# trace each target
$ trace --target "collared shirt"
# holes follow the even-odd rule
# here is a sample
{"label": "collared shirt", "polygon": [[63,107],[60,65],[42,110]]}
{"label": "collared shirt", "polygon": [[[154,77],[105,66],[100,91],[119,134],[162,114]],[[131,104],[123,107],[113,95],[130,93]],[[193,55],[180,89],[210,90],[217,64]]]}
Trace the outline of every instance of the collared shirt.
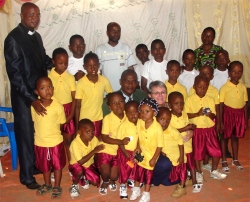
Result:
{"label": "collared shirt", "polygon": [[221,87],[226,83],[229,78],[228,72],[227,68],[225,71],[221,71],[217,69],[215,69],[214,72],[214,77],[212,81],[211,80],[211,85],[215,87],[216,87],[219,91]]}
{"label": "collared shirt", "polygon": [[121,90],[122,93],[125,98],[125,103],[129,102],[127,101],[132,101],[133,99],[133,94],[130,95],[132,96],[128,96]]}
{"label": "collared shirt", "polygon": [[[174,85],[170,84],[167,80],[165,83],[165,84],[167,88],[167,91],[168,95],[172,92],[176,91],[181,93],[183,95],[184,99],[184,101],[186,100],[187,96],[187,91],[186,87],[181,84],[177,81],[178,82]],[[168,97],[167,100],[165,101],[168,101]]]}
{"label": "collared shirt", "polygon": [[183,71],[179,77],[178,79],[180,83],[181,84],[185,86],[187,90],[188,93],[193,86],[194,84],[194,81],[195,77],[199,75],[199,72],[198,71],[193,69],[192,71],[183,70]]}

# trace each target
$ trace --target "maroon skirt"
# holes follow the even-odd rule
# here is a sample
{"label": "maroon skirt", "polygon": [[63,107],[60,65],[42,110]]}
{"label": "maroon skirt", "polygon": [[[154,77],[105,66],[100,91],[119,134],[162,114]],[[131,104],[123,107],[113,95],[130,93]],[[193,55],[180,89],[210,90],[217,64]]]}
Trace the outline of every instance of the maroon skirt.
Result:
{"label": "maroon skirt", "polygon": [[245,129],[245,116],[244,107],[240,109],[235,109],[228,106],[224,105],[224,112],[223,116],[224,124],[224,130],[223,137],[225,138],[229,138],[233,135],[232,134],[236,136],[237,138],[241,138],[244,137]]}
{"label": "maroon skirt", "polygon": [[93,122],[95,129],[95,134],[94,135],[99,139],[101,135],[102,125],[102,120],[98,120],[100,121],[95,121]]}
{"label": "maroon skirt", "polygon": [[[75,126],[74,121],[73,119],[75,118],[72,118],[69,123],[66,123],[62,125],[61,130],[64,133],[72,135],[75,134]],[[66,117],[70,115],[72,103],[73,102],[69,103],[63,105],[64,109],[64,110]]]}
{"label": "maroon skirt", "polygon": [[183,163],[176,166],[173,166],[169,178],[171,182],[176,182],[174,181],[180,180],[182,182],[186,180],[187,176],[186,163]]}
{"label": "maroon skirt", "polygon": [[194,170],[195,169],[195,165],[193,152],[189,153],[186,154],[187,159],[187,163],[185,164],[187,164],[187,168],[190,170]]}
{"label": "maroon skirt", "polygon": [[135,181],[142,183],[145,182],[145,184],[150,185],[152,184],[153,174],[153,170],[149,170],[140,166],[137,164],[135,167],[136,170],[135,175]]}

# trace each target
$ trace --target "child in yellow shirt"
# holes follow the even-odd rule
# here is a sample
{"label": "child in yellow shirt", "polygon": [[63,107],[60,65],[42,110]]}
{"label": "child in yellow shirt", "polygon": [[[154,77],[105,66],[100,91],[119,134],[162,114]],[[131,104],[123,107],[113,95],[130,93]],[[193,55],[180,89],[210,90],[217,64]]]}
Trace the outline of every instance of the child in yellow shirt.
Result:
{"label": "child in yellow shirt", "polygon": [[245,85],[239,81],[242,76],[243,72],[243,64],[238,61],[232,61],[229,66],[228,71],[230,79],[221,87],[220,94],[220,111],[221,129],[223,133],[221,140],[222,150],[222,162],[223,170],[229,170],[228,165],[226,159],[226,146],[228,143],[228,139],[231,138],[233,155],[232,165],[235,166],[237,170],[243,171],[243,168],[238,160],[239,138],[243,138],[245,131],[247,128],[247,106],[246,104],[248,100],[247,90]]}
{"label": "child in yellow shirt", "polygon": [[135,181],[135,185],[132,190],[133,190],[131,197],[130,195],[130,200],[136,200],[140,195],[140,186],[139,188],[140,183],[145,182],[145,188],[141,198],[140,202],[150,202],[150,187],[152,182],[153,174],[153,170],[160,153],[163,146],[163,132],[160,124],[156,121],[155,117],[158,112],[158,104],[154,99],[150,98],[144,98],[140,103],[139,108],[140,118],[137,123],[137,129],[139,137],[139,141],[135,152],[141,153],[142,156],[144,156],[143,161],[138,163],[136,166]]}
{"label": "child in yellow shirt", "polygon": [[[66,163],[66,157],[64,148],[63,137],[60,130],[60,126],[66,122],[63,106],[52,97],[54,89],[51,79],[47,77],[40,77],[36,82],[36,87],[35,92],[40,98],[41,103],[46,109],[46,115],[41,115],[36,113],[35,109],[32,106],[31,111],[32,119],[34,123],[35,133],[34,137],[35,141],[34,151],[36,159],[36,167],[43,173],[43,177],[45,182],[37,191],[37,195],[43,195],[52,191],[51,199],[60,198],[62,193],[62,189],[60,186],[62,174],[62,170]],[[55,183],[53,189],[51,182],[51,169],[55,170],[54,171]]]}
{"label": "child in yellow shirt", "polygon": [[102,151],[98,153],[97,158],[97,163],[100,170],[101,175],[103,182],[99,189],[99,193],[102,195],[107,195],[107,187],[109,186],[110,191],[116,191],[117,187],[115,182],[118,178],[119,168],[118,169],[117,155],[118,145],[126,145],[130,142],[130,138],[126,137],[121,140],[117,138],[117,131],[120,125],[125,121],[126,117],[124,113],[125,98],[123,96],[121,92],[115,92],[107,94],[107,104],[111,111],[111,113],[105,116],[103,120],[102,131],[102,135],[101,135],[103,143],[105,147]]}
{"label": "child in yellow shirt", "polygon": [[53,68],[52,69],[48,76],[52,81],[54,88],[54,96],[58,102],[59,102],[63,105],[66,117],[66,122],[61,128],[64,139],[65,146],[67,155],[69,162],[70,158],[69,147],[73,139],[75,132],[75,127],[73,117],[74,117],[75,107],[75,93],[76,89],[74,76],[70,75],[66,70],[68,66],[68,55],[67,51],[63,48],[58,48],[53,51],[52,56],[52,61],[55,67]]}
{"label": "child in yellow shirt", "polygon": [[139,103],[136,101],[130,101],[125,104],[125,113],[127,118],[126,119],[120,126],[117,132],[117,139],[124,139],[124,138],[129,136],[130,140],[129,144],[125,145],[119,145],[118,152],[117,151],[118,160],[119,172],[120,194],[120,198],[123,199],[127,199],[128,197],[126,183],[129,179],[134,181],[135,167],[130,167],[127,162],[132,161],[133,163],[134,157],[134,151],[137,147],[138,137],[137,129],[136,126],[139,114],[138,109]]}
{"label": "child in yellow shirt", "polygon": [[181,73],[181,67],[179,62],[175,60],[172,60],[167,63],[167,67],[166,74],[167,74],[169,79],[165,81],[165,84],[167,88],[168,94],[175,91],[179,92],[184,96],[184,100],[186,99],[187,95],[187,91],[186,87],[179,83],[178,79]]}
{"label": "child in yellow shirt", "polygon": [[201,170],[201,162],[204,158],[207,153],[212,157],[212,167],[210,173],[210,177],[216,179],[225,179],[226,175],[217,170],[218,165],[221,155],[221,151],[216,132],[214,120],[215,116],[215,106],[214,99],[210,97],[206,94],[209,84],[209,80],[203,75],[198,75],[195,79],[194,85],[195,93],[188,97],[185,103],[184,110],[187,114],[190,122],[196,125],[196,129],[194,130],[193,139],[193,147],[195,164],[197,173],[196,174],[196,179],[199,184],[203,184],[203,174]]}
{"label": "child in yellow shirt", "polygon": [[104,149],[104,144],[99,145],[98,139],[94,135],[94,126],[93,122],[88,119],[83,119],[79,121],[77,135],[75,139],[71,142],[70,149],[71,158],[70,160],[69,169],[72,174],[72,179],[73,183],[70,189],[70,197],[74,198],[79,196],[79,184],[84,187],[85,183],[84,176],[93,186],[99,186],[100,182],[100,176],[97,168],[94,162],[94,158],[95,154]]}

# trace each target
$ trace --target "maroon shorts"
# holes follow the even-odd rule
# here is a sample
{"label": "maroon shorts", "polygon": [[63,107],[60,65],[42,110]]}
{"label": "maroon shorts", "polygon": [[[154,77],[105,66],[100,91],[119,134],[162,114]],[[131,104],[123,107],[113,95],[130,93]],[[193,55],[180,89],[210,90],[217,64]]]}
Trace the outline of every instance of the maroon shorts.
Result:
{"label": "maroon shorts", "polygon": [[174,181],[180,180],[182,182],[186,180],[187,176],[186,163],[183,163],[176,166],[173,166],[170,174],[169,178],[171,182],[176,182]]}
{"label": "maroon shorts", "polygon": [[97,166],[99,169],[101,165],[104,164],[109,164],[111,167],[118,166],[117,157],[117,155],[111,155],[104,153],[98,153],[97,156]]}
{"label": "maroon shorts", "polygon": [[224,105],[224,112],[223,116],[224,124],[224,130],[223,137],[225,138],[229,138],[233,135],[232,134],[236,136],[237,138],[241,138],[244,137],[245,131],[245,115],[244,108],[239,109],[235,109]]}
{"label": "maroon shorts", "polygon": [[[75,134],[75,126],[74,121],[72,118],[69,123],[66,123],[62,125],[61,130],[64,133],[72,135]],[[64,110],[66,117],[70,115],[72,103],[73,102],[69,103],[63,105],[64,109]]]}
{"label": "maroon shorts", "polygon": [[133,161],[134,157],[133,155],[133,151],[126,150],[129,154],[130,155],[130,159],[127,159],[119,148],[117,153],[119,170],[119,183],[125,184],[126,183],[128,179],[130,179],[134,180],[135,176],[135,171],[136,171],[135,167],[131,168],[127,163],[129,161]]}
{"label": "maroon shorts", "polygon": [[45,173],[51,170],[51,168],[54,170],[59,170],[63,169],[66,164],[66,157],[64,148],[64,144],[63,142],[53,147],[46,147],[34,146],[34,150],[36,159],[36,167],[43,173]]}
{"label": "maroon shorts", "polygon": [[190,170],[194,170],[195,169],[195,165],[193,152],[189,153],[186,154],[187,159],[187,163],[186,164],[188,169]]}
{"label": "maroon shorts", "polygon": [[86,185],[85,184],[85,182],[83,176],[85,176],[87,180],[91,182],[93,184],[97,184],[98,187],[100,183],[100,175],[98,170],[94,163],[89,167],[87,168],[77,163],[76,164],[70,165],[69,166],[69,171],[71,172],[72,176],[72,180],[75,180],[76,176],[80,173],[82,173],[82,177],[80,178],[79,183],[82,186]]}
{"label": "maroon shorts", "polygon": [[95,129],[95,134],[94,134],[99,140],[100,135],[101,137],[102,124],[102,120],[98,120],[100,121],[95,121],[93,122]]}
{"label": "maroon shorts", "polygon": [[137,163],[135,170],[136,168],[135,175],[135,181],[137,181],[141,183],[145,182],[145,184],[150,185],[152,184],[153,174],[153,170],[149,170],[140,166]]}
{"label": "maroon shorts", "polygon": [[194,131],[194,133],[192,138],[193,148],[194,160],[203,160],[206,154],[210,155],[212,157],[221,157],[221,150],[217,135],[214,127],[210,127],[212,128],[196,128]]}

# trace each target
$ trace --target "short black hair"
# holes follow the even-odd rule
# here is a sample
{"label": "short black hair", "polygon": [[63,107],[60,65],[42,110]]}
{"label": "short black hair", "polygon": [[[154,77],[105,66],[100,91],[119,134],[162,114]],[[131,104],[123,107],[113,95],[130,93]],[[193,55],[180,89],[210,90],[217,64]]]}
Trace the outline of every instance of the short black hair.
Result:
{"label": "short black hair", "polygon": [[21,9],[21,13],[23,13],[26,8],[30,7],[34,7],[39,8],[36,4],[29,2],[25,2],[27,3],[22,4]]}
{"label": "short black hair", "polygon": [[84,60],[84,64],[87,63],[88,60],[90,59],[94,59],[98,61],[99,64],[99,59],[97,55],[97,54],[94,53],[90,51],[90,52],[85,55]]}
{"label": "short black hair", "polygon": [[65,54],[68,55],[67,51],[63,48],[62,47],[58,47],[60,48],[56,48],[53,52],[52,55],[52,59],[55,59],[57,55],[61,54]]}
{"label": "short black hair", "polygon": [[81,119],[78,123],[78,130],[87,125],[91,125],[94,126],[93,122],[90,120],[86,118],[85,119]]}
{"label": "short black hair", "polygon": [[135,49],[136,52],[138,49],[144,48],[148,50],[148,47],[144,44],[138,44]]}
{"label": "short black hair", "polygon": [[179,65],[180,67],[180,63],[178,61],[174,60],[170,60],[167,64],[167,69],[172,65]]}
{"label": "short black hair", "polygon": [[124,70],[121,75],[121,80],[125,78],[124,77],[128,74],[134,74],[136,76],[136,80],[138,80],[138,78],[137,74],[134,70],[130,69],[126,69],[128,70]]}
{"label": "short black hair", "polygon": [[173,92],[171,92],[168,96],[168,101],[172,100],[174,97],[182,97],[184,100],[184,97],[182,93],[175,91]]}
{"label": "short black hair", "polygon": [[156,39],[152,41],[151,46],[151,50],[155,44],[160,43],[164,46],[165,49],[165,45],[164,42],[160,39]]}
{"label": "short black hair", "polygon": [[207,27],[203,30],[202,34],[206,31],[210,30],[211,31],[213,32],[215,38],[216,34],[215,29],[212,27]]}
{"label": "short black hair", "polygon": [[44,80],[48,80],[51,81],[52,85],[53,84],[51,79],[47,76],[43,76],[39,78],[38,78],[35,83],[35,88],[38,89],[38,85],[40,81]]}
{"label": "short black hair", "polygon": [[194,81],[194,85],[195,85],[199,82],[202,81],[208,82],[206,83],[209,84],[209,81],[207,77],[201,74],[200,74],[196,76]]}
{"label": "short black hair", "polygon": [[161,116],[165,113],[169,114],[171,117],[171,113],[170,110],[166,107],[159,107],[158,110],[159,108],[158,115],[157,113],[156,117],[160,117]]}
{"label": "short black hair", "polygon": [[125,102],[125,98],[122,93],[123,92],[117,91],[109,93],[106,95],[107,103],[108,107],[111,103],[110,104],[110,100],[111,100],[113,96],[118,95],[120,95],[124,100]]}
{"label": "short black hair", "polygon": [[71,35],[69,42],[70,46],[72,44],[75,39],[82,39],[84,42],[84,38],[80,35],[76,34],[72,36]]}
{"label": "short black hair", "polygon": [[127,111],[129,107],[134,106],[138,109],[139,105],[139,102],[135,101],[136,100],[132,100],[126,103],[124,108],[126,112],[126,109]]}
{"label": "short black hair", "polygon": [[191,49],[187,49],[183,52],[182,59],[183,61],[184,59],[186,54],[190,53],[194,54],[195,58],[196,57],[195,52]]}
{"label": "short black hair", "polygon": [[119,26],[120,28],[120,25],[118,23],[114,22],[110,22],[109,24],[108,22],[107,28],[107,32],[111,26]]}
{"label": "short black hair", "polygon": [[233,61],[229,64],[228,71],[232,71],[231,70],[233,66],[233,65],[237,64],[242,66],[242,71],[243,69],[243,64],[239,61]]}
{"label": "short black hair", "polygon": [[214,74],[214,70],[213,67],[212,67],[209,65],[205,65],[201,67],[200,67],[199,71],[201,72],[201,69],[206,68],[208,68],[212,73],[213,74]]}
{"label": "short black hair", "polygon": [[229,55],[228,51],[227,51],[223,49],[221,50],[220,50],[216,53],[215,58],[215,60],[217,60],[220,54],[226,54],[228,57],[229,60]]}

